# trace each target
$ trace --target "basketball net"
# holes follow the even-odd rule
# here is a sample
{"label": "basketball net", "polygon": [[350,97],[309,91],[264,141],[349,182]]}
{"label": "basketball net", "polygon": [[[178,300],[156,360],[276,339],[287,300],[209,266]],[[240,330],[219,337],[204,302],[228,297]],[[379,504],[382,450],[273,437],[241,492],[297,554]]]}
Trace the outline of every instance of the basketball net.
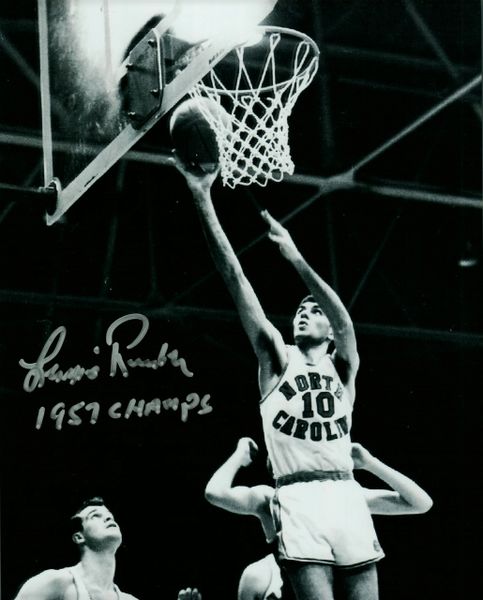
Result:
{"label": "basketball net", "polygon": [[[224,185],[231,187],[256,183],[265,187],[270,180],[281,181],[284,175],[294,173],[294,164],[290,156],[288,119],[299,95],[311,82],[318,68],[318,48],[311,38],[297,31],[279,27],[258,27],[256,31],[262,35],[262,41],[254,45],[243,45],[236,48],[189,91],[192,98],[200,100],[208,98],[224,108],[219,115],[206,109],[202,101],[198,102],[199,109],[215,132],[219,151],[220,173]],[[265,55],[260,57],[262,51]]]}

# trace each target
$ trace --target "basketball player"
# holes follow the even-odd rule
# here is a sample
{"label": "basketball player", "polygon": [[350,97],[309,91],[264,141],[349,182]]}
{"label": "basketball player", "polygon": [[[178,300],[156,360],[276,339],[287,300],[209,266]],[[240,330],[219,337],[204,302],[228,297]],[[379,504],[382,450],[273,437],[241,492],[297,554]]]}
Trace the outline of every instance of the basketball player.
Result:
{"label": "basketball player", "polygon": [[333,566],[346,567],[342,588],[346,598],[352,600],[376,600],[378,596],[376,562],[383,556],[362,491],[353,479],[350,435],[351,417],[355,396],[355,382],[359,361],[353,324],[348,312],[335,292],[308,264],[294,243],[288,231],[265,211],[261,213],[269,228],[268,237],[278,245],[282,255],[295,269],[311,295],[303,299],[296,311],[293,324],[295,346],[287,346],[278,330],[270,323],[219,222],[211,198],[211,187],[218,173],[195,174],[175,158],[175,164],[184,176],[191,191],[213,259],[234,300],[243,325],[259,362],[260,407],[266,445],[273,468],[277,490],[275,498],[277,526],[281,533],[279,551],[299,600],[333,600]]}
{"label": "basketball player", "polygon": [[113,516],[100,497],[94,497],[84,502],[72,518],[74,531],[72,537],[80,552],[80,561],[76,566],[56,570],[49,569],[31,578],[21,588],[15,600],[136,600],[134,596],[120,591],[114,581],[116,562],[115,554],[122,541],[121,531]]}
{"label": "basketball player", "polygon": [[[233,485],[233,481],[241,468],[249,466],[259,449],[251,438],[241,438],[233,454],[218,468],[209,481],[205,489],[205,496],[209,502],[231,512],[256,516],[260,521],[267,543],[271,546],[277,536],[271,512],[271,504],[275,490],[271,486],[261,485],[250,487]],[[365,470],[373,474],[390,486],[392,490],[362,488],[365,499],[372,514],[398,515],[403,514],[418,514],[427,512],[432,506],[432,499],[422,488],[409,478],[377,459],[360,444],[352,444],[352,455],[355,468]],[[238,600],[269,600],[281,598],[283,582],[281,571],[274,554],[269,554],[260,560],[251,564],[243,571],[238,588]],[[286,586],[283,595],[287,596]]]}

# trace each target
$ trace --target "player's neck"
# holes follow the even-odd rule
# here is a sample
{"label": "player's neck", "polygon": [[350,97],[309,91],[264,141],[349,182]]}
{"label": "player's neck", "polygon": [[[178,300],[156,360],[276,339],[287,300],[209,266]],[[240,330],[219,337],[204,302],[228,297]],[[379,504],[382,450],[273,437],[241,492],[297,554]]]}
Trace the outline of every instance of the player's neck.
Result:
{"label": "player's neck", "polygon": [[328,339],[321,343],[316,343],[310,340],[305,340],[297,344],[298,348],[308,363],[316,364],[323,356],[327,354],[329,343]]}
{"label": "player's neck", "polygon": [[96,587],[102,590],[113,590],[113,585],[116,565],[115,554],[110,548],[102,551],[93,551],[87,548],[84,552],[81,558],[81,564],[84,580],[88,587]]}

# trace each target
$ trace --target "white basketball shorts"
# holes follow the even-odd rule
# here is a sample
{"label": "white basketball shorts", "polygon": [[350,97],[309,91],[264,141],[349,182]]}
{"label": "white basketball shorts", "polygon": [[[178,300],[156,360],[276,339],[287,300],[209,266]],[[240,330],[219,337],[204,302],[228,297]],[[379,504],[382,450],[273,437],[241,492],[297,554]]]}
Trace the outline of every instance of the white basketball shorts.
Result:
{"label": "white basketball shorts", "polygon": [[360,485],[352,478],[342,480],[304,481],[283,485],[277,489],[274,496],[272,509],[278,536],[280,559],[308,562],[315,562],[342,567],[357,567],[380,560],[384,555],[377,538],[370,513]]}

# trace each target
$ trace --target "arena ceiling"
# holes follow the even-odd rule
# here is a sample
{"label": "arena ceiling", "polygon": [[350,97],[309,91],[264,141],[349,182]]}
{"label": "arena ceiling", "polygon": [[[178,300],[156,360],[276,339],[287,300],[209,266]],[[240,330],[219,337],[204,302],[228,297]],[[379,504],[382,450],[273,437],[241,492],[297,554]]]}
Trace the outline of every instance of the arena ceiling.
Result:
{"label": "arena ceiling", "polygon": [[[314,37],[321,51],[320,67],[314,83],[299,99],[290,122],[290,140],[296,171],[281,184],[256,189],[216,190],[221,212],[229,211],[227,227],[232,220],[234,244],[247,253],[246,260],[269,266],[274,258],[255,210],[257,203],[269,207],[278,218],[285,218],[297,240],[316,241],[318,252],[312,258],[323,263],[362,326],[397,335],[436,335],[470,344],[480,336],[482,324],[477,282],[481,277],[481,156],[480,7],[478,2],[378,1],[282,2],[265,22],[298,29]],[[165,121],[146,137],[84,197],[59,227],[46,228],[42,217],[45,199],[31,191],[42,185],[38,44],[34,2],[3,2],[0,23],[3,91],[0,122],[2,255],[24,257],[27,264],[9,261],[3,267],[2,302],[78,305],[89,303],[108,309],[120,302],[142,304],[160,295],[159,307],[166,311],[229,308],[199,301],[212,285],[203,281],[211,269],[181,178],[158,162],[170,150]],[[176,270],[163,273],[164,258],[186,254]],[[356,165],[353,186],[341,184],[337,176],[348,173]],[[281,300],[270,311],[283,318],[291,311]],[[65,268],[71,259],[89,265],[88,270]],[[394,142],[394,136],[414,125],[414,129]],[[61,248],[50,268],[53,246]],[[447,100],[455,93],[461,95],[454,103]],[[387,149],[370,156],[390,140]],[[27,245],[39,240],[33,253]]]}
{"label": "arena ceiling", "polygon": [[[242,224],[233,234],[236,247],[251,246],[246,259],[270,266],[273,257],[267,241],[256,241],[264,234],[252,201],[268,206],[277,217],[289,219],[294,236],[308,241],[319,238],[317,259],[326,261],[341,292],[352,305],[358,322],[369,326],[407,329],[408,334],[419,329],[443,335],[480,335],[482,323],[473,287],[481,276],[481,80],[479,2],[372,1],[292,3],[281,1],[266,22],[301,30],[315,39],[321,51],[321,64],[315,81],[298,101],[290,122],[290,140],[296,171],[281,184],[262,189],[218,190],[219,204],[233,214],[233,223]],[[1,8],[2,103],[0,129],[3,256],[29,257],[28,265],[3,266],[2,301],[12,303],[31,300],[48,305],[55,298],[55,303],[93,302],[107,308],[110,302],[143,303],[158,292],[167,311],[189,306],[208,310],[217,306],[199,304],[204,279],[210,268],[188,199],[178,204],[178,198],[186,195],[181,178],[170,169],[149,162],[170,150],[164,122],[135,147],[141,154],[123,161],[91,190],[59,227],[46,228],[42,216],[45,200],[29,190],[41,185],[39,68],[36,15],[32,2],[7,2]],[[175,275],[163,276],[162,260],[182,253],[188,256]],[[353,185],[346,189],[335,177],[357,167]],[[71,251],[88,269],[67,270],[65,261]],[[59,264],[46,275],[45,264],[52,259],[52,245],[64,249],[56,253]],[[271,311],[284,317],[290,308],[279,302]],[[36,238],[40,242],[33,253],[28,247]],[[450,103],[451,95],[462,91],[460,98]],[[126,247],[124,236],[130,237],[134,246]],[[394,141],[409,126],[415,129]],[[387,149],[369,156],[389,141]]]}

